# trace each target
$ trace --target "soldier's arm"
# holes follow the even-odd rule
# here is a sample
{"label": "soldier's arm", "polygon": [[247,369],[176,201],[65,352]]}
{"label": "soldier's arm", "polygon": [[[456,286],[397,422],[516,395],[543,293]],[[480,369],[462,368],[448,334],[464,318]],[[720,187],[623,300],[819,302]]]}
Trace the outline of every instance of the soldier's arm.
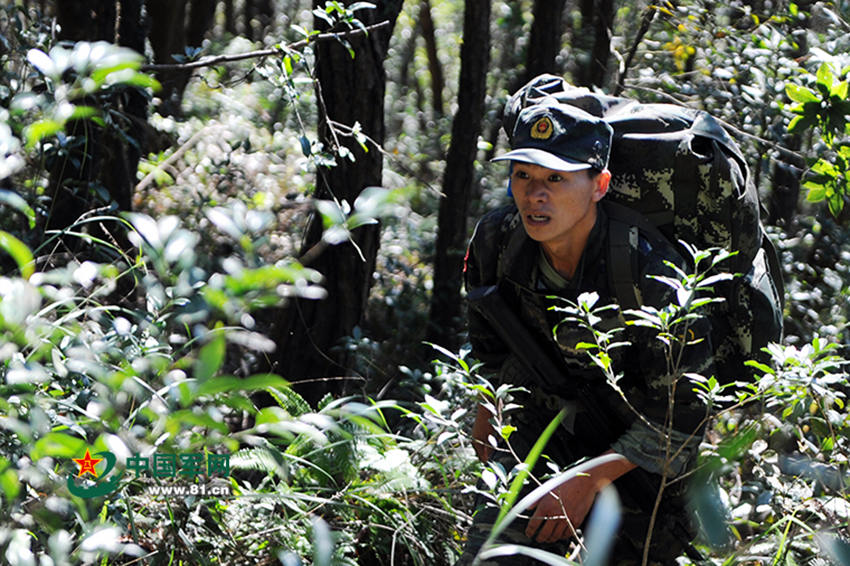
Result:
{"label": "soldier's arm", "polygon": [[490,420],[493,416],[492,412],[482,404],[479,404],[472,430],[473,447],[479,460],[484,464],[488,461],[494,449],[490,441],[490,437],[495,437],[496,433],[495,427],[491,424]]}
{"label": "soldier's arm", "polygon": [[[472,288],[496,284],[496,264],[498,260],[498,247],[499,235],[497,219],[499,214],[495,212],[484,217],[477,225],[470,241],[464,261],[464,282],[467,290]],[[498,371],[507,356],[508,348],[478,311],[474,309],[468,309],[468,332],[474,358],[484,363],[484,371],[493,374]],[[479,404],[472,430],[473,447],[479,460],[483,463],[488,461],[493,451],[493,447],[488,438],[497,434],[490,420],[494,415],[483,404]]]}

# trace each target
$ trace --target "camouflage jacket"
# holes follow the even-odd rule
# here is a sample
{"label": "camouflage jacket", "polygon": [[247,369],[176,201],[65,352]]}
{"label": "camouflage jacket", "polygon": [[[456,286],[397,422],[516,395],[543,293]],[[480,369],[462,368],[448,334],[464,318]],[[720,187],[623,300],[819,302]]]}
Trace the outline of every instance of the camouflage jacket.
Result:
{"label": "camouflage jacket", "polygon": [[[582,292],[595,292],[600,296],[597,305],[616,303],[607,272],[609,223],[604,200],[575,275],[565,288],[554,291],[540,284],[540,246],[527,236],[515,207],[511,205],[490,212],[479,221],[468,248],[464,271],[467,290],[480,286],[498,285],[503,296],[531,333],[563,370],[564,391],[544,391],[522,371],[508,348],[480,314],[469,309],[469,334],[473,357],[483,362],[485,369],[498,375],[497,380],[531,389],[529,398],[523,400],[524,411],[531,412],[553,408],[561,400],[571,398],[575,387],[583,384],[591,388],[611,420],[612,438],[598,438],[590,452],[612,448],[650,473],[660,473],[664,465],[664,443],[659,433],[635,415],[634,408],[659,430],[666,421],[671,380],[664,345],[651,329],[629,325],[615,341],[627,340],[631,345],[612,350],[614,372],[623,374],[618,383],[628,403],[605,380],[604,374],[578,346],[583,342],[594,342],[590,332],[576,324],[563,321],[564,315],[549,308],[563,304],[562,298],[574,302]],[[664,260],[683,266],[684,262],[668,241],[659,236],[640,232],[637,243],[639,278],[638,289],[644,305],[660,308],[676,301],[673,289],[646,275],[675,276]],[[673,446],[685,445],[678,458],[669,461],[668,472],[674,476],[684,471],[695,456],[703,431],[706,407],[694,394],[692,384],[683,378],[676,384],[671,437]],[[708,322],[701,317],[690,328],[694,335],[707,339],[683,349],[680,370],[710,376],[714,372]],[[613,310],[611,315],[601,320],[599,328],[605,330],[623,326],[623,319]],[[578,437],[598,436],[594,430],[582,430],[579,425],[573,433]],[[582,423],[580,406],[577,422]]]}

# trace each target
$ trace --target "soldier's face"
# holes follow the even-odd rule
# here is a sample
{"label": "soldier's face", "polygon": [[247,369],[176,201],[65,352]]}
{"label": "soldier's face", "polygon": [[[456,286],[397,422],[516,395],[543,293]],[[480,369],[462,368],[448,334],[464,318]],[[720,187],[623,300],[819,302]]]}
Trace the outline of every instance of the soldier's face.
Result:
{"label": "soldier's face", "polygon": [[528,163],[514,162],[511,177],[511,189],[526,231],[532,239],[541,243],[547,251],[553,251],[562,246],[571,246],[578,242],[583,246],[596,218],[596,203],[606,194],[610,174],[606,171],[592,177],[587,170],[571,172],[559,171]]}

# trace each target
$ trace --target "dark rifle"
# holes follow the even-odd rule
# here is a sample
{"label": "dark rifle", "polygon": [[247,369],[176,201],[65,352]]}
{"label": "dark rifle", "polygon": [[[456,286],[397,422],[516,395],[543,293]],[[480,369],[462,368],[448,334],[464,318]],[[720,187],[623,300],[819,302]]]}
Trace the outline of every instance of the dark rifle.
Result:
{"label": "dark rifle", "polygon": [[[566,401],[573,400],[578,403],[581,411],[577,418],[587,419],[585,430],[593,430],[599,437],[612,438],[614,432],[610,422],[614,417],[611,410],[606,410],[587,383],[569,382],[564,376],[564,370],[558,367],[547,353],[529,332],[512,308],[506,302],[496,285],[471,288],[468,294],[469,305],[485,318],[487,322],[536,381],[549,393]],[[630,495],[634,497],[642,510],[648,514],[652,512],[659,487],[646,472],[637,469],[620,479],[634,489],[629,489]],[[675,534],[684,545],[688,557],[697,561],[706,559],[691,543],[689,529],[677,521]]]}
{"label": "dark rifle", "polygon": [[565,400],[574,400],[582,407],[582,416],[589,419],[594,429],[601,436],[609,438],[613,435],[610,411],[603,411],[595,396],[586,383],[570,382],[563,377],[564,370],[558,367],[533,336],[529,333],[524,324],[507,304],[496,286],[484,286],[471,289],[468,294],[469,306],[479,312],[532,376],[548,393]]}

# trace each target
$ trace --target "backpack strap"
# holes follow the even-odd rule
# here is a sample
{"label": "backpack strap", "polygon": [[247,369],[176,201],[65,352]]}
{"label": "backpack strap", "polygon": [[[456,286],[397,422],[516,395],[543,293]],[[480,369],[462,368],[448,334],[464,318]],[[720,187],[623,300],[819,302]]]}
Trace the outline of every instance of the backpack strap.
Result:
{"label": "backpack strap", "polygon": [[785,287],[783,277],[783,270],[781,265],[776,247],[762,227],[760,227],[762,244],[761,247],[764,251],[767,259],[767,264],[780,304],[780,309],[784,309],[785,293]]}
{"label": "backpack strap", "polygon": [[638,309],[643,303],[637,283],[640,276],[637,250],[641,231],[651,237],[669,241],[662,233],[646,216],[624,205],[610,201],[604,201],[604,209],[609,218],[608,269],[609,286],[616,297],[621,310]]}
{"label": "backpack strap", "polygon": [[609,219],[609,232],[607,257],[609,285],[616,298],[621,310],[636,309],[641,306],[642,300],[635,284],[638,277],[637,255],[632,251],[637,249],[639,234],[639,228],[637,224],[640,214],[614,202],[605,202],[605,209]]}

